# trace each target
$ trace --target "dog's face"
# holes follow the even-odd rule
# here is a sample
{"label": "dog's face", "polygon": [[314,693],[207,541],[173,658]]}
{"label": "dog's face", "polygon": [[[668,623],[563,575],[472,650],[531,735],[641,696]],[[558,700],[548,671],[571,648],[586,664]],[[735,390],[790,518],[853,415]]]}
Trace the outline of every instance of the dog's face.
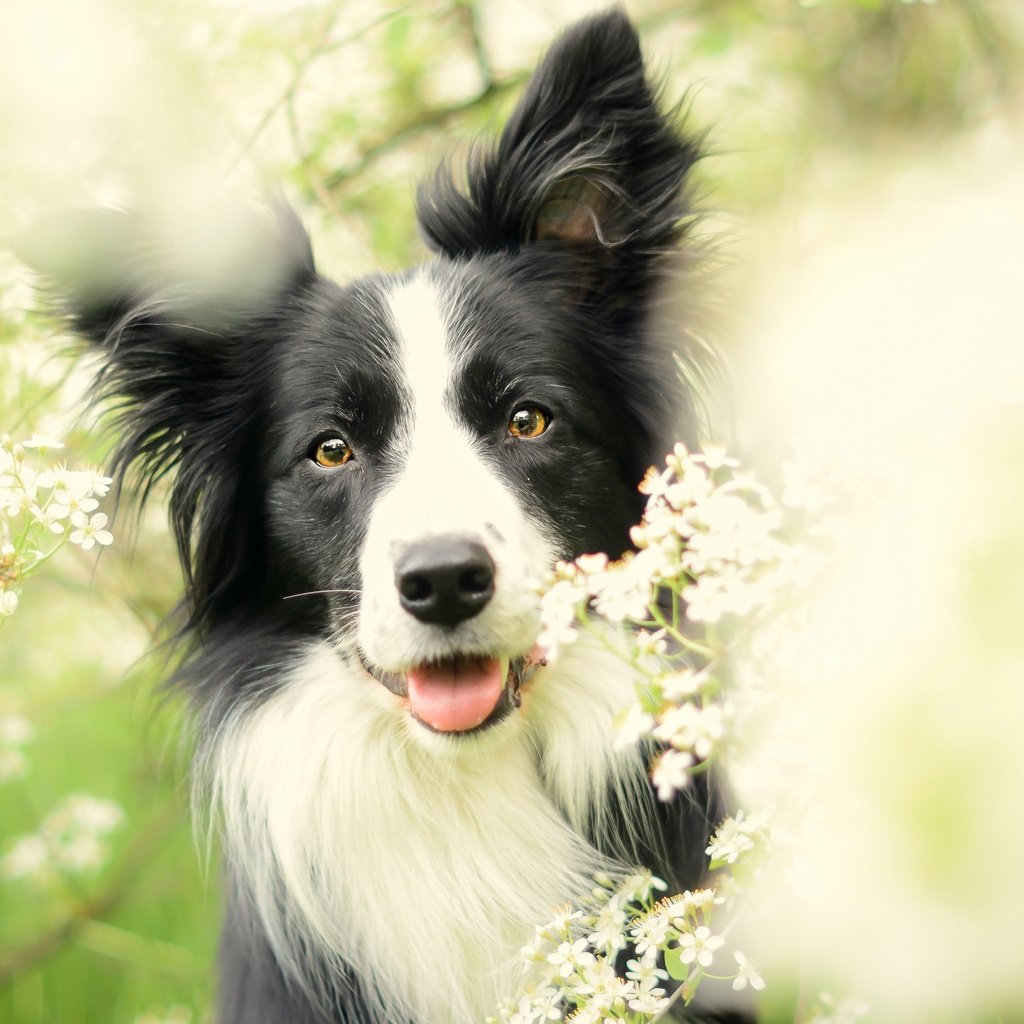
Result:
{"label": "dog's face", "polygon": [[112,268],[87,287],[66,285],[74,329],[100,343],[107,357],[99,389],[118,403],[125,431],[119,466],[139,466],[145,484],[173,469],[172,513],[189,588],[191,624],[199,641],[239,626],[324,639],[380,683],[379,696],[428,730],[462,737],[510,714],[538,632],[536,583],[557,559],[595,550],[621,554],[641,508],[636,486],[644,470],[690,420],[671,349],[652,328],[659,285],[676,256],[686,210],[680,186],[697,153],[655,108],[632,27],[619,15],[597,19],[547,55],[496,147],[471,156],[464,192],[444,170],[420,192],[417,212],[434,260],[404,276],[369,278],[341,288],[317,274],[305,234],[292,214],[278,209],[267,243],[275,267],[252,297],[182,298],[182,287],[162,288],[151,266],[142,277],[112,242],[131,220],[114,214],[100,228],[108,247],[95,258]]}
{"label": "dog's face", "polygon": [[558,558],[592,550],[622,551],[628,543],[625,528],[637,517],[637,460],[627,455],[636,435],[621,415],[621,395],[595,364],[588,320],[579,313],[567,284],[539,274],[530,259],[504,256],[460,262],[438,261],[404,277],[369,279],[343,290],[316,282],[275,355],[266,501],[269,540],[291,566],[301,593],[320,591],[328,597],[328,627],[335,642],[393,692],[409,698],[411,714],[437,731],[464,732],[495,721],[513,708],[515,686],[538,633],[536,583]]}

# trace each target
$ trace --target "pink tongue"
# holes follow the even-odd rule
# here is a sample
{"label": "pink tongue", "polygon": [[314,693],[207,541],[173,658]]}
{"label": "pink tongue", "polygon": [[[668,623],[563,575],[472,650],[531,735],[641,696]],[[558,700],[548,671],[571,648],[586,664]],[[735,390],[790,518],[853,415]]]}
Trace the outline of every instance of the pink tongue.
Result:
{"label": "pink tongue", "polygon": [[505,681],[498,660],[480,658],[420,666],[409,671],[407,675],[407,690],[413,715],[436,730],[447,732],[464,731],[480,725],[495,708],[504,688]]}

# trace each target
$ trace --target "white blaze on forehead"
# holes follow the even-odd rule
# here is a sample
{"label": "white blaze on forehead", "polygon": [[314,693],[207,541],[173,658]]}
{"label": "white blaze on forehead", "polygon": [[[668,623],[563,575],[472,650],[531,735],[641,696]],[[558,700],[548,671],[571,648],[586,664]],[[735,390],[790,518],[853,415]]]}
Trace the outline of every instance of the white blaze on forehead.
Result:
{"label": "white blaze on forehead", "polygon": [[421,274],[395,288],[388,297],[394,329],[401,346],[401,357],[405,380],[412,402],[411,416],[414,434],[422,438],[431,434],[435,442],[444,433],[456,427],[445,407],[445,393],[454,375],[455,368],[448,330],[442,310],[441,298],[434,284]]}
{"label": "white blaze on forehead", "polygon": [[392,540],[411,541],[438,533],[465,532],[483,537],[485,524],[508,515],[513,497],[482,455],[478,441],[469,429],[459,422],[451,407],[450,388],[460,369],[458,349],[451,337],[443,307],[444,298],[435,282],[420,274],[396,287],[388,296],[393,328],[399,342],[401,371],[409,405],[404,417],[405,429],[398,434],[401,447],[401,472],[379,509],[389,521]]}

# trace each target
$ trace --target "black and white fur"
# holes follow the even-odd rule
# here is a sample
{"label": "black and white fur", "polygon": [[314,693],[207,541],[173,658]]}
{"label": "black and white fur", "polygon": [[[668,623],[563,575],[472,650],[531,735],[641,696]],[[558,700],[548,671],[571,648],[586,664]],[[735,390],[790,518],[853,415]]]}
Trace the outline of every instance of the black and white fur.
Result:
{"label": "black and white fur", "polygon": [[[103,353],[97,390],[117,406],[122,436],[118,469],[134,471],[144,493],[163,475],[172,476],[171,515],[187,581],[187,652],[177,678],[193,699],[200,724],[197,778],[223,829],[228,895],[220,968],[220,1024],[469,1024],[482,1021],[521,980],[514,956],[533,929],[600,870],[646,864],[679,888],[701,882],[707,834],[723,810],[707,779],[668,807],[652,797],[642,752],[611,749],[611,718],[631,697],[632,679],[599,643],[581,639],[550,667],[531,664],[539,623],[534,583],[559,559],[594,551],[621,554],[642,507],[636,483],[678,436],[692,441],[696,417],[677,362],[696,365],[660,312],[665,294],[686,277],[689,211],[686,181],[699,149],[657,108],[634,30],[623,13],[613,12],[583,21],[561,37],[541,64],[496,145],[475,149],[461,184],[446,166],[419,192],[418,218],[434,258],[406,274],[373,276],[342,287],[317,274],[307,237],[293,214],[276,208],[264,249],[269,267],[261,287],[224,297],[196,282],[153,283],[159,257],[121,243],[131,232],[128,214],[102,217],[94,273],[85,284],[53,271],[75,328]],[[502,659],[521,686],[482,727],[453,733],[430,729],[410,715],[401,680],[412,667],[478,655]],[[396,564],[406,555],[452,536],[482,545],[493,563],[493,594],[478,614],[453,623],[423,622],[405,610],[396,583]],[[543,408],[550,427],[533,439],[510,435],[509,418],[522,406]],[[342,438],[355,454],[342,466],[324,469],[311,456],[324,438]]]}

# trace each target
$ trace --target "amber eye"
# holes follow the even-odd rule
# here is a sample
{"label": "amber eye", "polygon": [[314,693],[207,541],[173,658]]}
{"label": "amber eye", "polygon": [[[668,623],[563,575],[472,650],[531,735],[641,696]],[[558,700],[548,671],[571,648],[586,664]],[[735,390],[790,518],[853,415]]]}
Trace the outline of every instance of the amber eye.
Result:
{"label": "amber eye", "polygon": [[545,432],[549,425],[548,415],[536,406],[523,406],[513,412],[508,425],[508,431],[512,436],[520,438],[536,438]]}
{"label": "amber eye", "polygon": [[353,452],[349,444],[341,438],[335,437],[323,440],[319,443],[313,455],[314,461],[319,465],[325,468],[334,468],[342,466],[352,458]]}

